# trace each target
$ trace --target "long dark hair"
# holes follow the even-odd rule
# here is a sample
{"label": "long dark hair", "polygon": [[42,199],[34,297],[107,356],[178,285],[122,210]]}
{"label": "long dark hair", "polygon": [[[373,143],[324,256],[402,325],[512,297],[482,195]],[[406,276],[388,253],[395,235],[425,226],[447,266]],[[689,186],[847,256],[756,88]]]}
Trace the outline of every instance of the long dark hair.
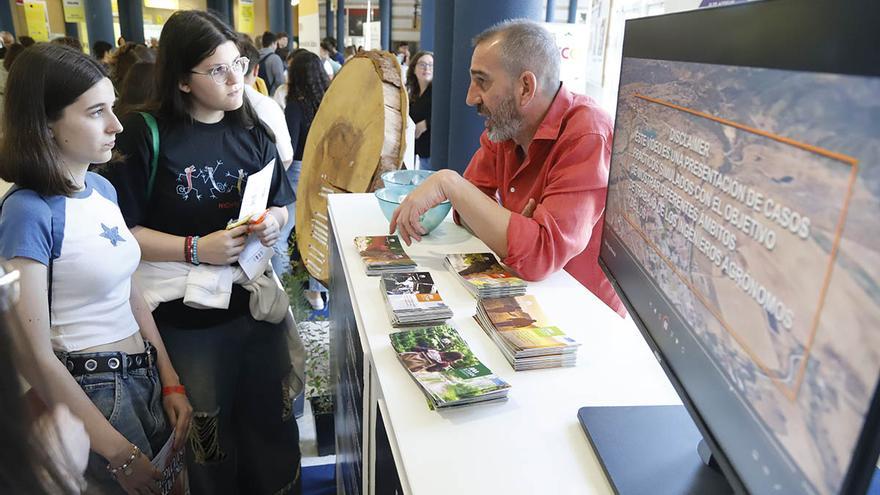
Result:
{"label": "long dark hair", "polygon": [[330,84],[329,78],[323,68],[323,64],[318,56],[306,50],[301,50],[291,59],[288,70],[288,82],[287,105],[297,101],[303,106],[304,119],[307,123],[312,121],[324,96]]}
{"label": "long dark hair", "polygon": [[144,45],[128,42],[119,48],[113,57],[112,66],[113,70],[111,79],[118,90],[123,83],[130,69],[136,64],[142,62],[155,62],[156,58],[155,52]]}
{"label": "long dark hair", "polygon": [[[161,32],[158,57],[156,64],[156,77],[157,101],[151,105],[160,118],[173,122],[191,122],[191,95],[180,90],[179,83],[190,79],[192,69],[209,56],[221,45],[229,41],[235,43],[238,39],[235,32],[212,12],[189,10],[176,12],[169,17]],[[247,98],[243,96],[243,105],[237,109],[226,113],[226,117],[231,117],[234,123],[250,129],[257,125],[261,127],[274,142],[274,133],[260,121]]]}
{"label": "long dark hair", "polygon": [[410,63],[408,66],[406,76],[406,87],[409,97],[410,102],[413,102],[419,98],[421,91],[415,71],[417,65],[420,59],[429,55],[433,57],[433,52],[429,51],[419,51],[410,59]]}
{"label": "long dark hair", "polygon": [[49,124],[59,119],[65,109],[84,93],[108,75],[106,71],[98,61],[72,48],[56,44],[40,44],[22,51],[11,68],[7,81],[5,104],[3,111],[3,128],[5,132],[0,148],[0,178],[46,196],[71,194],[77,189],[62,166],[61,153],[50,132]]}
{"label": "long dark hair", "polygon": [[125,115],[133,111],[147,103],[155,99],[155,64],[152,62],[138,62],[129,69],[125,78],[119,88],[119,96],[114,111],[117,115]]}

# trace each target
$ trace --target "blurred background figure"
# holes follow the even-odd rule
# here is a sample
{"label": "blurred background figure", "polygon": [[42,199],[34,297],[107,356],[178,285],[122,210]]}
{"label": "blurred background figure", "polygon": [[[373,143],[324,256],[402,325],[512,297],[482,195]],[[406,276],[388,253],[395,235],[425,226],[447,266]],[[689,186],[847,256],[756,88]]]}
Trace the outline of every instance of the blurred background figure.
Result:
{"label": "blurred background figure", "polygon": [[62,36],[64,37],[59,37],[52,40],[51,43],[68,46],[77,50],[83,53],[83,46],[80,40],[76,38],[68,36]]}
{"label": "blurred background figure", "polygon": [[107,68],[109,68],[110,62],[113,46],[108,42],[99,40],[95,42],[92,46],[92,55]]}
{"label": "blurred background figure", "polygon": [[23,45],[26,48],[33,46],[36,42],[32,37],[28,36],[20,36],[19,39],[19,43]]}
{"label": "blurred background figure", "polygon": [[[343,64],[336,59],[342,57],[336,50],[335,39],[327,37],[320,42],[320,58],[322,61],[324,70],[331,80],[340,69]],[[344,58],[341,59],[344,63]]]}
{"label": "blurred background figure", "polygon": [[131,67],[140,62],[147,62],[154,63],[156,59],[156,53],[149,49],[144,45],[129,42],[120,47],[112,58],[111,67],[111,79],[115,88],[120,89],[128,72]]}
{"label": "blurred background figure", "polygon": [[434,64],[433,53],[428,51],[420,51],[412,59],[412,63],[407,70],[406,84],[410,100],[409,115],[416,124],[415,134],[416,138],[415,145],[415,151],[420,169],[431,170],[430,155],[430,131],[432,90],[431,92]]}
{"label": "blurred background figure", "polygon": [[15,38],[10,32],[6,31],[0,31],[0,59],[4,58],[6,51],[8,47],[15,43]]}
{"label": "blurred background figure", "polygon": [[284,83],[284,61],[276,52],[278,44],[276,35],[273,32],[265,31],[261,39],[263,47],[259,50],[258,71],[258,76],[265,81],[268,92],[268,96],[272,96],[280,85]]}
{"label": "blurred background figure", "polygon": [[345,48],[344,53],[344,62],[346,62],[352,58],[357,54],[357,49],[355,46],[351,45]]}
{"label": "blurred background figure", "polygon": [[289,40],[288,36],[286,32],[277,32],[276,35],[276,39],[277,47],[275,53],[283,60],[281,61],[286,61],[290,51],[289,46]]}
{"label": "blurred background figure", "polygon": [[407,42],[402,42],[398,44],[396,53],[397,59],[401,66],[409,66],[410,62],[410,55],[409,46]]}
{"label": "blurred background figure", "polygon": [[82,422],[63,404],[50,411],[36,410],[28,400],[32,394],[25,394],[17,363],[23,359],[32,360],[36,359],[29,347],[13,339],[21,332],[19,323],[12,308],[18,299],[18,273],[5,263],[0,265],[0,405],[0,435],[4,440],[4,446],[0,451],[0,493],[55,494],[79,494],[85,486],[83,474],[88,461],[90,441]]}
{"label": "blurred background figure", "polygon": [[154,77],[155,73],[155,62],[139,62],[131,66],[126,75],[119,89],[119,97],[115,107],[114,112],[121,117],[137,109],[155,98],[156,94],[155,81]]}

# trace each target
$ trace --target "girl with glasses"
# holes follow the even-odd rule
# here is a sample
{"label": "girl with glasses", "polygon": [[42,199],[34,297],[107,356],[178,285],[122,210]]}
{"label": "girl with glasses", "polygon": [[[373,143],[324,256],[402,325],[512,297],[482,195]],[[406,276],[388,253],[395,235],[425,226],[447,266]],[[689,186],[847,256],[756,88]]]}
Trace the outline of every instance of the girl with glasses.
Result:
{"label": "girl with glasses", "polygon": [[[108,175],[119,191],[121,210],[143,250],[143,259],[153,267],[192,270],[189,274],[228,273],[223,270],[207,271],[199,264],[227,267],[236,263],[250,233],[269,248],[278,241],[279,227],[287,222],[287,206],[295,197],[274,144],[274,135],[259,119],[243,94],[244,74],[249,62],[238,53],[236,34],[213,14],[199,11],[178,11],[169,18],[162,30],[156,67],[157,98],[148,107],[158,124],[158,163],[152,180],[153,138],[143,115],[136,113],[123,118],[124,132],[118,136],[117,150],[126,157],[125,163],[108,168]],[[300,452],[290,390],[291,368],[284,325],[256,319],[252,313],[249,292],[236,282],[230,292],[222,292],[223,284],[215,282],[220,308],[191,307],[179,298],[160,303],[153,313],[170,355],[187,387],[195,411],[188,455],[190,486],[194,494],[256,493],[299,493]],[[260,219],[227,230],[228,221],[237,219],[248,178],[274,159],[267,214]]]}
{"label": "girl with glasses", "polygon": [[116,191],[104,178],[87,171],[90,164],[108,162],[121,125],[112,111],[114,89],[101,63],[69,47],[43,43],[23,51],[10,72],[3,118],[7,130],[0,149],[0,178],[17,185],[4,199],[0,211],[0,253],[21,275],[21,293],[16,310],[23,325],[20,334],[28,358],[19,360],[21,372],[47,406],[66,405],[84,424],[92,443],[86,474],[88,493],[157,493],[160,474],[149,461],[163,446],[174,428],[176,449],[184,447],[192,410],[142,295],[130,281],[142,253],[118,206]]}
{"label": "girl with glasses", "polygon": [[433,69],[434,65],[433,53],[428,51],[420,51],[412,58],[412,62],[407,69],[406,85],[410,100],[409,115],[416,124],[416,130],[415,153],[418,157],[419,168],[425,170],[431,170],[430,155],[430,133],[432,92],[431,85],[433,78]]}

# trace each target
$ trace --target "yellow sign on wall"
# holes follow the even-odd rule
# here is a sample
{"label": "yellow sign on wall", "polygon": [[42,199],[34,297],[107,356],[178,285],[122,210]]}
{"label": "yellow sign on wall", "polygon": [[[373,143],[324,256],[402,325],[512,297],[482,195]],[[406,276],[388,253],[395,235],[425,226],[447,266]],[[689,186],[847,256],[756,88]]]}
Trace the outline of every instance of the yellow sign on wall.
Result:
{"label": "yellow sign on wall", "polygon": [[28,35],[35,40],[44,42],[49,41],[49,25],[47,13],[47,7],[45,1],[39,0],[26,0],[24,3],[25,19],[27,27]]}
{"label": "yellow sign on wall", "polygon": [[317,0],[301,0],[299,4],[299,16],[306,16],[319,13]]}
{"label": "yellow sign on wall", "polygon": [[63,4],[64,18],[65,22],[71,23],[86,22],[83,2],[85,0],[63,0]]}
{"label": "yellow sign on wall", "polygon": [[252,33],[254,29],[254,9],[253,0],[239,0],[239,22],[238,31],[246,33]]}
{"label": "yellow sign on wall", "polygon": [[179,0],[144,0],[144,7],[163,9],[170,10],[180,10]]}

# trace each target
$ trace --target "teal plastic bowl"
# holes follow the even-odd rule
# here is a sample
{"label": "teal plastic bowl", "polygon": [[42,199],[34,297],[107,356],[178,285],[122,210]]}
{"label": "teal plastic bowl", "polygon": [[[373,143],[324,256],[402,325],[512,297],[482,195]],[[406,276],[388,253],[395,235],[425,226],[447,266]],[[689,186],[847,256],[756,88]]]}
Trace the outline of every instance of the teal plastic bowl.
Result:
{"label": "teal plastic bowl", "polygon": [[420,184],[435,172],[428,170],[396,170],[383,173],[381,177],[385,187],[406,186],[412,188]]}
{"label": "teal plastic bowl", "polygon": [[[412,191],[413,186],[396,186],[379,189],[374,193],[385,217],[390,222],[394,212],[400,204],[405,198],[408,193]],[[439,226],[448,214],[451,208],[451,204],[448,200],[430,209],[420,217],[420,222],[427,231],[429,233]]]}

